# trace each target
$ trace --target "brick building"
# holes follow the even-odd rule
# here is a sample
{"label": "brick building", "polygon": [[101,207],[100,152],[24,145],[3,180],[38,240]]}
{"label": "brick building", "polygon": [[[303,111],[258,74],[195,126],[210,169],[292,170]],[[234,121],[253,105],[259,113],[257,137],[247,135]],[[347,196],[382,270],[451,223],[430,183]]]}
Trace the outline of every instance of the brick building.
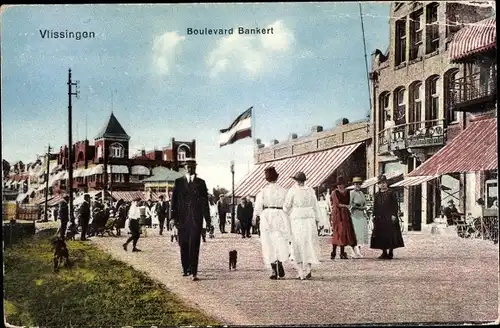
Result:
{"label": "brick building", "polygon": [[[58,153],[50,155],[49,170],[49,196],[54,199],[48,204],[57,202],[68,189],[68,165],[73,165],[73,186],[75,193],[88,192],[94,193],[101,190],[106,190],[119,192],[134,191],[144,191],[143,179],[152,176],[152,169],[156,167],[164,167],[176,171],[183,170],[185,163],[185,158],[196,157],[196,141],[178,141],[172,138],[169,146],[150,151],[142,150],[139,154],[131,155],[129,145],[130,137],[125,131],[112,112],[109,119],[96,136],[92,145],[89,140],[78,141],[73,145],[74,149],[71,160],[67,145],[61,146]],[[46,183],[46,157],[44,163],[39,163],[37,173],[32,175],[29,195],[33,202],[44,202]],[[21,164],[15,166],[20,173],[14,175],[6,182],[11,184],[29,175]],[[26,189],[20,192],[27,193]]]}
{"label": "brick building", "polygon": [[369,159],[373,157],[371,153],[371,130],[369,121],[362,122],[341,124],[331,129],[324,131],[322,126],[313,126],[309,135],[298,137],[296,133],[291,134],[288,140],[281,142],[274,140],[266,147],[258,141],[254,155],[255,165],[251,172],[245,177],[240,182],[235,188],[235,197],[249,196],[254,197],[265,184],[264,171],[267,167],[274,166],[280,176],[278,183],[285,188],[291,187],[294,182],[290,177],[299,171],[304,172],[308,178],[307,185],[316,189],[318,193],[326,191],[336,180],[339,175],[349,180],[356,175],[365,178],[370,175],[371,163]]}
{"label": "brick building", "polygon": [[[374,129],[374,175],[385,173],[405,177],[437,152],[463,130],[464,114],[454,110],[450,106],[452,95],[449,91],[456,81],[463,76],[463,67],[449,60],[449,47],[455,34],[466,24],[477,22],[492,14],[492,9],[451,2],[412,2],[393,2],[391,6],[389,47],[385,53],[377,49],[372,56],[372,71],[370,75],[372,82],[372,117]],[[394,184],[394,188],[399,194],[400,206],[407,229],[421,230],[423,224],[430,223],[440,213],[443,188],[435,188],[441,183],[428,177],[428,181],[424,180]],[[446,192],[453,195],[459,188],[459,181],[451,176],[447,182],[450,186]]]}

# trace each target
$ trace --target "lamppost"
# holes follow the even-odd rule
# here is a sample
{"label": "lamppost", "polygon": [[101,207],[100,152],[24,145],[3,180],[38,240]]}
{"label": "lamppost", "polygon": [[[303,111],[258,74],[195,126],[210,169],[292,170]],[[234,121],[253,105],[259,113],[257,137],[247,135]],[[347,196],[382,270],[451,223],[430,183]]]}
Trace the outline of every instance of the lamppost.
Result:
{"label": "lamppost", "polygon": [[234,173],[235,173],[234,169],[234,165],[235,163],[233,159],[230,163],[230,167],[232,176],[232,189],[231,216],[231,233],[235,233],[235,203],[234,184]]}

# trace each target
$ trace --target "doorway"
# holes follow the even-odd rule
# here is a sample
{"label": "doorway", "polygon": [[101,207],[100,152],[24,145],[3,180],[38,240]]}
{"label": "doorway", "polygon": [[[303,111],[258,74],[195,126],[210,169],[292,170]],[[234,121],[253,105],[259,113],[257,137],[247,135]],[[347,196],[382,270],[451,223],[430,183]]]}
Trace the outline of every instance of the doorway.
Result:
{"label": "doorway", "polygon": [[420,184],[416,186],[411,186],[409,191],[410,197],[410,202],[409,206],[410,208],[409,213],[409,229],[407,230],[414,231],[421,231],[422,201],[422,189]]}

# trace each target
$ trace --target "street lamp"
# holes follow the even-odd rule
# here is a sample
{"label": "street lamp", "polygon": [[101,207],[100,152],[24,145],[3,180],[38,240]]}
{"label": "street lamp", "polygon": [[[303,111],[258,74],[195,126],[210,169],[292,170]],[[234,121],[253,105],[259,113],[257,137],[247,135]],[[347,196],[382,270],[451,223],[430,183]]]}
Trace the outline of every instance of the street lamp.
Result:
{"label": "street lamp", "polygon": [[230,167],[232,176],[232,196],[231,219],[231,233],[235,233],[235,203],[234,184],[234,172],[235,174],[234,167],[235,163],[233,159],[230,163]]}

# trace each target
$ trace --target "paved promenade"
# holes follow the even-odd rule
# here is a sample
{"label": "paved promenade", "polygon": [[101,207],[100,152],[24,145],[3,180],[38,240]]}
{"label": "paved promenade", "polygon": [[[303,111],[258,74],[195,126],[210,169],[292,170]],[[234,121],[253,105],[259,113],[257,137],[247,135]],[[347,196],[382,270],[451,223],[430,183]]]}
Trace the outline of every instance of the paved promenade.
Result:
{"label": "paved promenade", "polygon": [[[495,321],[499,314],[498,298],[498,246],[490,242],[479,240],[468,240],[452,237],[412,234],[404,236],[406,247],[395,251],[395,260],[385,261],[376,259],[378,252],[364,249],[365,259],[329,260],[330,249],[326,237],[322,238],[321,265],[313,269],[313,279],[308,281],[295,280],[296,273],[290,265],[285,266],[287,279],[275,281],[269,279],[270,271],[262,265],[260,243],[258,235],[246,240],[232,234],[218,235],[201,246],[199,281],[194,283],[190,278],[182,277],[178,246],[170,241],[170,236],[149,235],[139,240],[140,253],[125,252],[121,246],[125,238],[93,238],[93,242],[119,260],[126,262],[156,279],[189,303],[220,319],[225,324],[255,325],[368,323]],[[228,271],[228,252],[233,249],[238,250],[238,266],[236,271]]]}

